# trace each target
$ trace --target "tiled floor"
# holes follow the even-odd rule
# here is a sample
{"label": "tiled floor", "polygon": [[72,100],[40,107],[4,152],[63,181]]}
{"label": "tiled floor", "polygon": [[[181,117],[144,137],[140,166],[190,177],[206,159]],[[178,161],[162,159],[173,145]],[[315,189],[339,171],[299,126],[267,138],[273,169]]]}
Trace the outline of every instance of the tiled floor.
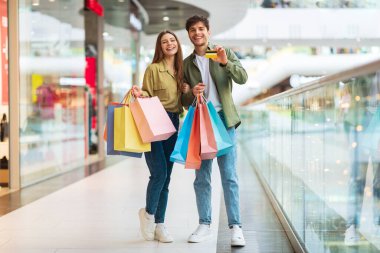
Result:
{"label": "tiled floor", "polygon": [[289,253],[294,252],[291,246],[283,228],[274,211],[253,169],[246,158],[247,153],[240,151],[238,153],[239,159],[238,166],[240,186],[241,212],[242,225],[246,241],[246,247],[231,248],[230,243],[230,233],[228,225],[223,198],[221,203],[220,212],[217,253],[227,253],[231,252],[238,253]]}
{"label": "tiled floor", "polygon": [[148,172],[144,159],[137,159],[129,158],[108,168],[33,202],[5,215],[0,218],[0,252],[25,252],[29,253],[38,252],[44,253],[55,252],[71,252],[76,253],[87,252],[180,252],[196,252],[205,253],[216,252],[216,247],[220,200],[220,184],[219,173],[213,173],[213,217],[215,222],[212,227],[215,236],[213,240],[200,244],[188,244],[186,240],[189,234],[196,228],[198,221],[194,194],[192,184],[194,177],[194,172],[190,170],[184,170],[182,166],[176,165],[173,171],[170,196],[166,222],[169,230],[175,237],[175,242],[171,244],[144,241],[140,235],[137,212],[140,207],[144,206],[146,185],[148,181]]}
{"label": "tiled floor", "polygon": [[6,214],[30,203],[56,191],[73,183],[78,181],[99,171],[123,160],[123,157],[113,156],[105,160],[89,164],[44,181],[37,184],[31,185],[25,188],[20,191],[11,191],[6,194],[1,194],[0,199],[0,217]]}
{"label": "tiled floor", "polygon": [[212,200],[213,220],[212,228],[214,235],[213,240],[198,244],[187,244],[188,235],[197,227],[198,219],[193,188],[194,171],[185,169],[180,165],[175,165],[172,176],[166,222],[169,230],[175,238],[175,242],[171,244],[144,241],[139,232],[138,209],[144,206],[146,186],[149,174],[144,159],[128,158],[124,160],[119,157],[108,158],[106,162],[80,169],[0,198],[1,215],[0,220],[0,253],[7,253],[93,253],[166,252],[184,253],[191,252],[203,253],[248,252],[293,252],[282,228],[253,171],[241,152],[239,155],[238,165],[240,177],[241,207],[243,226],[248,245],[243,248],[231,249],[224,204],[221,200],[220,178],[216,161],[212,180],[213,186],[213,196]]}

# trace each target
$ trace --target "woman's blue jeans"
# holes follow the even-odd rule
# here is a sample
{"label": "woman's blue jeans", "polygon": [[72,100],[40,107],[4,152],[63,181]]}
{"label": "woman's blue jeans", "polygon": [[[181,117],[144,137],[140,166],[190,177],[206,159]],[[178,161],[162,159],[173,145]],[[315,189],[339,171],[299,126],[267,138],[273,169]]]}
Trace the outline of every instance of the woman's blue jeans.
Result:
{"label": "woman's blue jeans", "polygon": [[[145,152],[145,159],[150,172],[149,182],[147,187],[146,202],[146,212],[155,216],[155,223],[163,223],[165,218],[165,214],[168,200],[169,186],[171,174],[173,166],[173,162],[170,161],[170,156],[174,148],[177,138],[178,133],[177,132],[168,139],[163,141],[151,142],[151,152]],[[174,126],[178,131],[179,123],[179,117],[178,113],[167,112]]]}

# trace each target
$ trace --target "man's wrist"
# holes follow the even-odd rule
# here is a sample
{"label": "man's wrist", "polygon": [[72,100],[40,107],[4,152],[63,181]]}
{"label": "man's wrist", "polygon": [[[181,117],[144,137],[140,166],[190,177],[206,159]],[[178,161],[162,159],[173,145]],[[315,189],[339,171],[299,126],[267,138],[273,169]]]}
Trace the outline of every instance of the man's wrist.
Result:
{"label": "man's wrist", "polygon": [[228,62],[228,61],[224,63],[223,63],[218,64],[222,67],[226,67]]}

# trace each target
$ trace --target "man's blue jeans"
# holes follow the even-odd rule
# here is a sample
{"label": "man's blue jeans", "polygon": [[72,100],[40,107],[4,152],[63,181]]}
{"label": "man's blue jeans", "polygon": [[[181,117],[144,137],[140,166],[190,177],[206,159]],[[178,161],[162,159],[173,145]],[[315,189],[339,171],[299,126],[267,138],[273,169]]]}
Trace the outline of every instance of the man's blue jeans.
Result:
{"label": "man's blue jeans", "polygon": [[[145,152],[145,157],[150,173],[149,182],[147,187],[146,202],[146,212],[155,216],[155,223],[164,223],[165,215],[168,199],[170,178],[173,166],[173,162],[170,161],[170,156],[174,148],[177,138],[177,132],[167,140],[154,142],[151,143],[151,152]],[[179,123],[179,118],[178,113],[167,112],[174,126],[178,131]]]}
{"label": "man's blue jeans", "polygon": [[[240,216],[239,193],[238,179],[236,169],[236,139],[235,128],[232,127],[227,129],[231,139],[233,141],[234,145],[230,152],[223,156],[217,157],[221,178],[224,196],[228,219],[228,226],[237,225],[241,225]],[[199,217],[199,224],[211,224],[211,180],[212,160],[203,160],[202,163],[201,168],[195,172],[196,178],[194,182],[194,186]]]}

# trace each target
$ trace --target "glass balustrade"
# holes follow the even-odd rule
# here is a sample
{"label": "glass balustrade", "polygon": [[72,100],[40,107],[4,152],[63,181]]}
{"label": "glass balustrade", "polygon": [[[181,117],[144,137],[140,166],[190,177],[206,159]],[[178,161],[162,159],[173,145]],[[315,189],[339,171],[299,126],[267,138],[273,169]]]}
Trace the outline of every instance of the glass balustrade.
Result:
{"label": "glass balustrade", "polygon": [[243,124],[239,129],[240,141],[244,147],[243,151],[269,187],[285,216],[305,249],[310,253],[333,252],[380,252],[380,60],[372,72],[344,78],[304,87],[275,96],[260,103],[240,108],[240,112]]}
{"label": "glass balustrade", "polygon": [[380,1],[376,0],[253,0],[249,3],[251,8],[260,8],[258,7],[267,8],[380,8]]}

